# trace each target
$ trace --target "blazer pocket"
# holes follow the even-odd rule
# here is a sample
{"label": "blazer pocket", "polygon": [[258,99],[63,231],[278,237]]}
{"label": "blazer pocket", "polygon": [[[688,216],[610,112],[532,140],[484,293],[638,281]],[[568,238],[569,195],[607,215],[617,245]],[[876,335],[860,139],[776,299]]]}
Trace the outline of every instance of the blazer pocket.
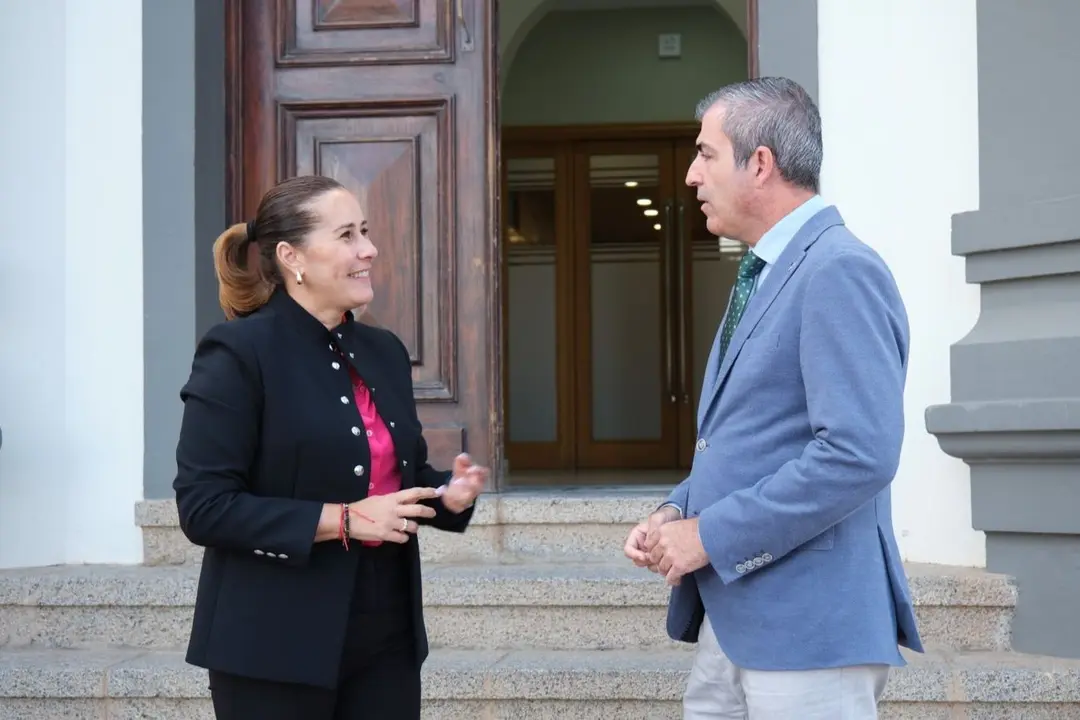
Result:
{"label": "blazer pocket", "polygon": [[770,352],[779,348],[781,337],[779,333],[770,331],[760,332],[756,331],[747,338],[745,342],[746,347],[752,346],[757,351],[766,352]]}
{"label": "blazer pocket", "polygon": [[801,549],[812,550],[830,550],[834,547],[835,539],[835,527],[828,527],[824,532],[804,543]]}

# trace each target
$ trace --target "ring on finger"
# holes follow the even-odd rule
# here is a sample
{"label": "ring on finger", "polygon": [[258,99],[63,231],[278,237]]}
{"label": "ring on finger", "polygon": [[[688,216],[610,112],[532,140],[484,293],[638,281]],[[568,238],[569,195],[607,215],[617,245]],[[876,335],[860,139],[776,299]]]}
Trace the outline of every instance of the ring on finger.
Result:
{"label": "ring on finger", "polygon": [[408,530],[408,520],[407,518],[403,518],[402,532],[407,532]]}

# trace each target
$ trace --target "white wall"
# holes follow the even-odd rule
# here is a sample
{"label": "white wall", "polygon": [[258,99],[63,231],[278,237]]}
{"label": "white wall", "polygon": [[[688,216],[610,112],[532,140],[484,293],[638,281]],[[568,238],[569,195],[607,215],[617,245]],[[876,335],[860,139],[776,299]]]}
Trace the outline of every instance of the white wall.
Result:
{"label": "white wall", "polygon": [[142,12],[142,0],[112,0],[106,3],[78,0],[39,0],[33,3],[0,2],[0,236],[0,424],[5,438],[0,454],[0,567],[89,562],[141,562],[141,542],[133,520],[133,505],[142,498],[143,407],[142,208]]}
{"label": "white wall", "polygon": [[978,207],[978,156],[976,0],[904,0],[819,0],[819,74],[825,150],[823,194],[838,205],[850,228],[882,254],[894,272],[908,308],[912,332],[909,378],[906,398],[907,432],[900,473],[894,486],[894,516],[902,552],[908,561],[981,566],[985,565],[984,535],[971,529],[969,472],[963,463],[945,455],[924,428],[925,407],[949,400],[949,346],[968,332],[978,315],[978,288],[964,283],[963,260],[950,255],[951,215]]}

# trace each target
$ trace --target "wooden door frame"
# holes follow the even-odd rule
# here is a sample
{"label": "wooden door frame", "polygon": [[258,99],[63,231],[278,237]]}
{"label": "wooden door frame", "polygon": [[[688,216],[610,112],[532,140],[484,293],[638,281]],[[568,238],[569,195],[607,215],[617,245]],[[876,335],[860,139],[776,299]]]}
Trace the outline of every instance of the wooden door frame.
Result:
{"label": "wooden door frame", "polygon": [[[501,193],[503,186],[501,149],[503,144],[519,146],[554,146],[561,143],[603,140],[635,140],[695,138],[699,130],[699,123],[655,123],[587,124],[555,126],[501,126],[497,128],[499,148],[499,188]],[[496,345],[501,351],[500,366],[501,438],[504,450],[509,444],[506,422],[509,416],[507,379],[508,375],[508,359],[507,334],[504,330],[504,318],[508,317],[507,260],[503,248],[504,237],[501,216],[496,228],[499,284],[499,310]],[[759,42],[759,13],[758,0],[747,0],[747,74],[750,79],[760,75]],[[680,426],[685,427],[688,423],[696,425],[695,414],[683,411],[680,415]],[[576,433],[576,413],[571,411],[572,417],[564,430],[572,438]],[[565,410],[560,397],[560,424]],[[560,370],[564,367],[561,352],[558,360]],[[561,441],[560,454],[569,452]],[[687,247],[683,251],[692,255],[692,247]],[[682,373],[690,373],[689,367],[684,367]],[[691,359],[683,359],[687,366],[691,364]],[[686,292],[691,292],[688,278]]]}
{"label": "wooden door frame", "polygon": [[[498,127],[499,191],[503,189],[502,145],[538,147],[548,146],[553,153],[558,145],[597,140],[633,140],[693,138],[698,136],[699,123],[631,123],[556,125],[519,125]],[[510,414],[507,380],[509,371],[508,333],[504,328],[503,318],[509,315],[509,301],[507,277],[508,268],[507,257],[503,251],[503,229],[501,220],[507,200],[503,195],[500,216],[496,226],[496,241],[498,249],[499,307],[497,334],[497,346],[500,350],[499,366],[501,442],[503,446],[503,458],[508,458],[510,441],[507,425]],[[758,50],[758,0],[746,0],[746,77],[757,78],[760,72],[760,62]],[[566,404],[561,392],[559,396],[559,430],[572,438],[576,436],[577,414],[572,403]],[[696,425],[697,419],[692,412],[685,410],[679,413],[680,433],[689,424]],[[560,437],[557,444],[559,460],[564,464],[566,454],[572,450],[567,447],[567,439]],[[565,372],[564,351],[557,353],[558,370]],[[690,358],[684,358],[684,373],[690,372]],[[684,293],[690,293],[690,280],[687,278]],[[570,405],[569,419],[563,418],[567,410],[563,405]],[[693,248],[688,246],[683,251],[692,256]],[[682,456],[679,464],[689,458]]]}

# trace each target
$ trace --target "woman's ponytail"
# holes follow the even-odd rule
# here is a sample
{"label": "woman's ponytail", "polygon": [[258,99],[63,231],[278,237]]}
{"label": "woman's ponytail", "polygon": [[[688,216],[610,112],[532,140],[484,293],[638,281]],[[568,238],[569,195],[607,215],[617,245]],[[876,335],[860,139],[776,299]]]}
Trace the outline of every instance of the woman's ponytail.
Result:
{"label": "woman's ponytail", "polygon": [[219,303],[227,319],[252,313],[267,302],[273,293],[275,285],[264,270],[258,247],[249,236],[249,224],[239,223],[230,227],[218,237],[213,246],[214,266],[219,285]]}

